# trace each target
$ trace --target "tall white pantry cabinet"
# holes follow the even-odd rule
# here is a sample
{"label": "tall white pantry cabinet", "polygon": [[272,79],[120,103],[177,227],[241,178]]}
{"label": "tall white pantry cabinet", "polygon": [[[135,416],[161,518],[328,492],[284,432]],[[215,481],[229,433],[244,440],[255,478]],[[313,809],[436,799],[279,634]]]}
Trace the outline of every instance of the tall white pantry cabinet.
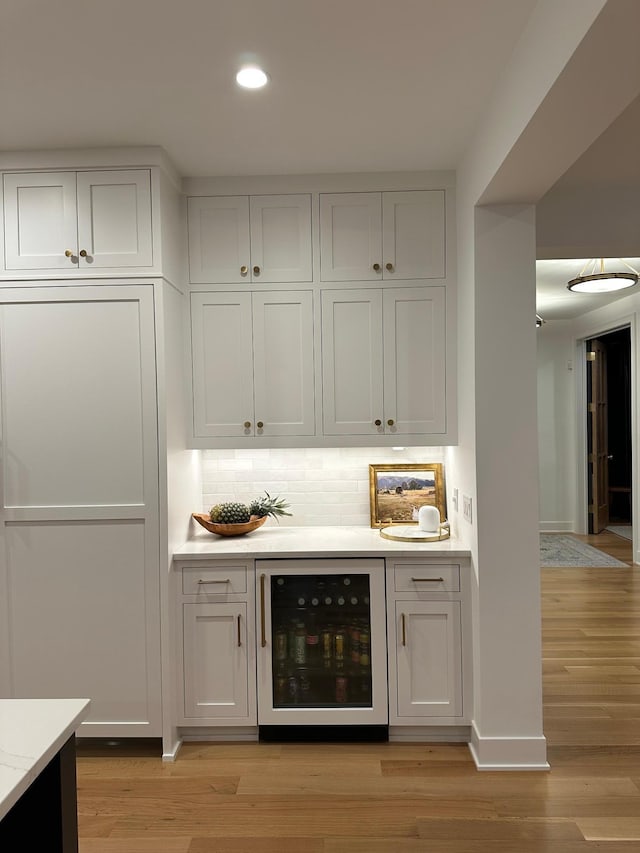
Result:
{"label": "tall white pantry cabinet", "polygon": [[157,737],[163,734],[163,673],[171,664],[162,660],[163,604],[167,596],[170,551],[187,536],[189,512],[195,499],[177,460],[184,451],[184,424],[181,419],[182,294],[179,289],[185,213],[178,182],[156,151],[149,148],[107,168],[98,168],[84,155],[42,155],[42,168],[14,168],[3,175],[3,256],[0,286],[0,421],[2,442],[0,508],[0,693],[2,697],[85,697],[91,700],[90,714],[79,730],[81,737]]}

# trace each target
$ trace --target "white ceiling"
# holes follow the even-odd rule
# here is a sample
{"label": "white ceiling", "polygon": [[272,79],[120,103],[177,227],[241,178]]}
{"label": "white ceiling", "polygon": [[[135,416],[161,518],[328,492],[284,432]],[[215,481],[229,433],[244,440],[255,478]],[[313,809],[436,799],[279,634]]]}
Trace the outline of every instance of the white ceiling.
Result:
{"label": "white ceiling", "polygon": [[[162,145],[183,175],[191,176],[454,169],[536,0],[179,0],[2,0],[0,7],[0,150],[133,145]],[[272,78],[268,88],[259,92],[239,90],[233,77],[245,59],[259,60]]]}
{"label": "white ceiling", "polygon": [[[0,151],[142,145],[162,146],[183,176],[251,175],[455,169],[471,139],[475,127],[537,0],[180,0],[0,0]],[[574,296],[565,290],[566,280],[579,272],[580,263],[540,261],[538,289],[548,318],[567,318],[583,312],[588,299],[602,304],[607,297]],[[270,86],[258,92],[239,90],[234,81],[235,70],[247,60],[260,62],[271,76]]]}

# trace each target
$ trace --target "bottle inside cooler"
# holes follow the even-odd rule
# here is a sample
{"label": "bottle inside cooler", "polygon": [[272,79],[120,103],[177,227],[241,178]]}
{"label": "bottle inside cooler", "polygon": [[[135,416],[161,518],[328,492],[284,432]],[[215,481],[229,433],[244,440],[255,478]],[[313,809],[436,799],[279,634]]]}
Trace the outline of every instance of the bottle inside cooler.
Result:
{"label": "bottle inside cooler", "polygon": [[345,707],[372,707],[371,659],[370,654],[371,633],[369,599],[369,577],[365,574],[275,576],[271,582],[271,593],[274,708],[305,707],[322,708]]}

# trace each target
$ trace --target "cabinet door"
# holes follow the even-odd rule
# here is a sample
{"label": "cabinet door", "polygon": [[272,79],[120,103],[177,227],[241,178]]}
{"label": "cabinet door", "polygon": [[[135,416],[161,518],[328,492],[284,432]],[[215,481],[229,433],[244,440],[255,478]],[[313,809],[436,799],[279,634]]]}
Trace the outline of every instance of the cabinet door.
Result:
{"label": "cabinet door", "polygon": [[331,435],[375,435],[384,433],[382,381],[383,374],[382,315],[382,292],[377,289],[341,291],[322,291],[323,416],[325,433]]}
{"label": "cabinet door", "polygon": [[[91,699],[90,714],[81,729],[83,737],[156,736],[161,735],[157,412],[153,286],[86,286],[2,288],[0,295],[2,469],[0,473],[0,587],[8,590],[8,647],[11,660],[11,695],[15,696],[85,696]],[[5,603],[0,600],[1,624]]]}
{"label": "cabinet door", "polygon": [[194,433],[195,437],[216,436],[240,436],[253,434],[254,426],[251,293],[192,293],[191,298],[192,368]]}
{"label": "cabinet door", "polygon": [[445,335],[445,287],[385,288],[384,295],[384,408],[385,425],[391,420],[394,425],[386,427],[387,431],[402,434],[428,433],[433,434],[446,432]]}
{"label": "cabinet door", "polygon": [[[250,683],[249,663],[255,668],[255,653],[249,650],[255,647],[255,637],[247,619],[247,602],[232,603],[183,603],[184,681],[184,718],[209,718],[221,722],[233,718],[242,719],[244,723],[255,722],[256,712],[255,689],[250,704]],[[255,672],[251,678],[255,685]]]}
{"label": "cabinet door", "polygon": [[382,280],[382,217],[380,192],[320,194],[320,255],[321,281]]}
{"label": "cabinet door", "polygon": [[[47,173],[4,174],[4,187],[5,269],[10,270],[76,270],[78,265],[77,250],[76,180],[75,171]],[[65,251],[73,254],[65,257]]]}
{"label": "cabinet door", "polygon": [[314,381],[313,295],[310,291],[298,292],[279,292],[253,293],[253,333],[255,414],[257,435],[313,435],[315,431]]}
{"label": "cabinet door", "polygon": [[383,242],[384,279],[420,279],[445,277],[445,196],[443,190],[427,191],[386,192],[382,194]]}
{"label": "cabinet door", "polygon": [[253,281],[276,282],[303,282],[312,281],[311,219],[311,198],[309,194],[253,196],[250,199],[251,273]]}
{"label": "cabinet door", "polygon": [[460,602],[396,601],[394,625],[389,625],[389,636],[395,638],[395,667],[391,667],[391,707],[390,722],[409,722],[408,718],[443,717],[461,716],[462,712],[462,683]]}
{"label": "cabinet door", "polygon": [[77,172],[78,233],[79,269],[143,267],[152,265],[151,197],[150,182],[150,172],[145,170]]}
{"label": "cabinet door", "polygon": [[227,197],[192,197],[188,199],[188,230],[190,281],[194,283],[237,283],[250,280],[250,271],[249,200],[247,196]]}

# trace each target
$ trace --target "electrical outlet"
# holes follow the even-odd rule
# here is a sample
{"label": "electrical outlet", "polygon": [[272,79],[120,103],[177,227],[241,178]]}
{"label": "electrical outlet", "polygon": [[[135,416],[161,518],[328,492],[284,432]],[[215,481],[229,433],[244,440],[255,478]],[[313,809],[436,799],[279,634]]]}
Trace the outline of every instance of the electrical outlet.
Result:
{"label": "electrical outlet", "polygon": [[463,495],[463,518],[470,524],[472,524],[472,500],[470,496]]}
{"label": "electrical outlet", "polygon": [[459,503],[458,498],[459,493],[458,492],[458,488],[454,488],[452,494],[452,504],[455,511],[458,512]]}

